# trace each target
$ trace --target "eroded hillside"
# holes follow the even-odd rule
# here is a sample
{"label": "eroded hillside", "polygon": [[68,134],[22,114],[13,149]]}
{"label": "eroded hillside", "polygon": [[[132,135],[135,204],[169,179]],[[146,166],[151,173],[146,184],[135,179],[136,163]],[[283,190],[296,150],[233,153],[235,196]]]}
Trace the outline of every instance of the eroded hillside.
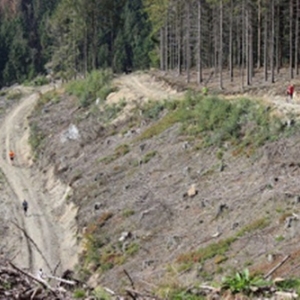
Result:
{"label": "eroded hillside", "polygon": [[[55,175],[71,188],[65,200],[74,202],[78,207],[78,241],[81,248],[80,275],[92,285],[100,284],[117,291],[130,284],[125,269],[137,287],[162,294],[172,287],[189,287],[201,282],[216,280],[231,272],[245,268],[265,274],[275,266],[288,254],[290,258],[272,276],[300,276],[298,251],[300,194],[298,154],[300,150],[300,136],[298,132],[296,118],[288,117],[291,122],[282,121],[274,125],[273,136],[253,135],[253,139],[264,137],[263,142],[249,139],[242,148],[233,142],[223,142],[219,145],[203,145],[203,134],[189,135],[178,122],[171,122],[166,104],[152,102],[167,99],[170,104],[174,98],[183,98],[183,93],[178,93],[167,84],[147,74],[131,74],[115,79],[116,91],[110,94],[105,102],[95,98],[88,108],[81,105],[76,97],[67,95],[61,88],[42,98],[30,121],[36,141],[36,165],[43,174],[54,165]],[[298,107],[296,103],[283,106],[292,108]],[[283,133],[278,141],[277,130]],[[259,126],[263,128],[263,121]]]}

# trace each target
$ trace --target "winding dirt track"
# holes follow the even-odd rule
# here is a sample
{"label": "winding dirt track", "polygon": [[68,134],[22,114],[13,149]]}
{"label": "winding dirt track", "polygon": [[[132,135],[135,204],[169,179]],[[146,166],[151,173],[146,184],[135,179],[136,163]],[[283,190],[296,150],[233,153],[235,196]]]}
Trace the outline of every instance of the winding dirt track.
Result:
{"label": "winding dirt track", "polygon": [[[15,245],[18,254],[15,261],[23,265],[21,266],[35,272],[41,268],[46,272],[53,271],[56,265],[60,263],[61,257],[60,243],[63,237],[56,234],[61,232],[60,225],[53,218],[51,214],[53,207],[51,207],[52,202],[48,200],[49,193],[44,193],[44,189],[41,181],[36,178],[31,171],[28,158],[29,153],[28,138],[28,131],[27,118],[34,107],[35,102],[38,98],[38,94],[34,93],[27,97],[23,98],[20,102],[6,117],[0,128],[0,168],[5,176],[10,193],[11,200],[20,207],[16,222],[23,229],[18,229],[23,237],[19,241],[19,245]],[[24,199],[28,200],[29,206],[27,217],[24,215],[21,208],[21,204]],[[14,150],[16,154],[16,159],[12,164],[7,156],[10,149]]]}

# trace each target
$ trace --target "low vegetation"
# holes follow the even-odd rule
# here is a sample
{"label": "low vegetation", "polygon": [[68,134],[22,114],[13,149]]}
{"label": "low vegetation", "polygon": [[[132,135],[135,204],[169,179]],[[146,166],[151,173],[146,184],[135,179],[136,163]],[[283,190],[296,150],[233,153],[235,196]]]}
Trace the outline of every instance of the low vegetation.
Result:
{"label": "low vegetation", "polygon": [[206,147],[211,146],[220,146],[226,141],[239,148],[247,148],[251,147],[256,148],[268,141],[275,141],[285,133],[290,133],[291,129],[286,127],[284,123],[278,118],[271,115],[267,107],[260,103],[247,99],[224,100],[216,96],[211,96],[205,97],[201,94],[189,93],[184,100],[179,101],[159,103],[155,105],[148,104],[143,111],[143,116],[153,116],[152,120],[165,109],[165,115],[145,130],[138,138],[140,140],[148,139],[159,134],[176,123],[181,123],[181,131],[183,135],[197,136],[202,138],[202,146]]}
{"label": "low vegetation", "polygon": [[87,75],[87,77],[83,79],[77,80],[72,81],[66,85],[66,91],[70,94],[75,95],[78,99],[79,105],[83,107],[88,107],[98,99],[102,104],[106,99],[106,98],[114,89],[111,84],[112,76],[112,72],[108,70],[104,70],[100,71],[94,71]]}

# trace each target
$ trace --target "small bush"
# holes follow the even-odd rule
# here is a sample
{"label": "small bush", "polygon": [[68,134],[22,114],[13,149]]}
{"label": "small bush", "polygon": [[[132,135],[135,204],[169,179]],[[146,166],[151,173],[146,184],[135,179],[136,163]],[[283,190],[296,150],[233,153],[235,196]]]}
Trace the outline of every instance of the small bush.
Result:
{"label": "small bush", "polygon": [[154,157],[157,155],[157,151],[151,151],[145,154],[145,155],[142,159],[141,163],[146,164]]}
{"label": "small bush", "polygon": [[116,147],[113,154],[107,156],[100,159],[99,162],[104,162],[102,163],[108,164],[125,155],[130,152],[130,148],[129,145],[125,144],[123,144]]}
{"label": "small bush", "polygon": [[7,100],[17,100],[21,99],[23,95],[21,91],[19,90],[14,90],[9,92],[8,92],[6,96]]}
{"label": "small bush", "polygon": [[135,214],[135,211],[130,209],[127,209],[123,211],[122,215],[127,218],[128,217],[129,217]]}
{"label": "small bush", "polygon": [[262,219],[258,219],[249,224],[244,227],[237,233],[237,237],[240,237],[246,234],[246,233],[250,233],[255,231],[259,229],[262,229],[268,226],[270,222],[267,218],[260,218]]}
{"label": "small bush", "polygon": [[148,119],[157,120],[162,112],[165,108],[166,104],[160,101],[149,101],[142,109],[142,115],[143,117]]}
{"label": "small bush", "polygon": [[182,254],[177,258],[177,262],[181,263],[196,262],[201,262],[211,258],[213,258],[218,255],[218,256],[223,257],[225,253],[229,250],[232,243],[236,241],[236,237],[232,237],[224,240],[221,240],[217,243],[213,243],[209,245],[206,247],[198,249],[198,250],[183,254]]}
{"label": "small bush", "polygon": [[238,272],[234,275],[223,278],[223,282],[222,287],[224,289],[229,289],[232,293],[236,293],[241,292],[247,294],[251,294],[253,286],[254,287],[261,287],[271,285],[271,282],[265,280],[260,276],[251,276],[248,269],[243,270],[245,271],[239,272]]}
{"label": "small bush", "polygon": [[36,122],[32,122],[29,126],[30,126],[30,131],[29,142],[31,149],[32,152],[35,159],[38,157],[40,151],[42,146],[45,139],[45,135],[39,127]]}
{"label": "small bush", "polygon": [[110,294],[107,293],[104,289],[100,287],[96,287],[92,293],[92,294],[95,298],[95,300],[110,300],[111,298]]}
{"label": "small bush", "polygon": [[85,298],[86,295],[84,290],[82,289],[77,289],[75,290],[73,295],[75,299],[80,299]]}
{"label": "small bush", "polygon": [[111,86],[112,74],[109,70],[103,70],[101,71],[94,71],[89,74],[85,79],[81,80],[76,80],[69,83],[66,87],[66,91],[70,94],[74,95],[79,99],[79,104],[83,107],[87,107],[92,104],[95,100],[99,98],[101,102],[105,101],[107,96],[114,90]]}
{"label": "small bush", "polygon": [[35,86],[42,86],[48,84],[49,84],[50,81],[48,81],[50,80],[45,77],[47,76],[40,75],[42,76],[38,76],[30,82],[30,85]]}

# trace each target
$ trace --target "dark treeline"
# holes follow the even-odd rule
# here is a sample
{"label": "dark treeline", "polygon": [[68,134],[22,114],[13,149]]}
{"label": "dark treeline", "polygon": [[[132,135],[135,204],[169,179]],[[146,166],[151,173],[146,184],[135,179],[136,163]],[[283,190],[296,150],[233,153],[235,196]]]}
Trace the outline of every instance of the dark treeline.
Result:
{"label": "dark treeline", "polygon": [[78,73],[83,74],[97,68],[112,68],[114,72],[127,72],[133,70],[150,68],[150,66],[159,67],[164,70],[176,70],[179,74],[184,72],[189,82],[192,69],[197,70],[197,82],[204,83],[203,70],[208,67],[213,70],[214,76],[218,76],[220,88],[223,88],[223,75],[227,72],[233,81],[235,71],[239,74],[243,85],[250,85],[257,69],[263,70],[266,81],[274,82],[277,74],[283,66],[288,66],[290,79],[299,74],[299,35],[300,7],[299,0],[46,0],[0,0],[0,86],[33,78],[38,74],[45,72],[46,65],[61,77],[67,79],[75,77]]}
{"label": "dark treeline", "polygon": [[149,55],[153,46],[150,33],[151,27],[141,0],[19,0],[9,1],[0,0],[0,86],[32,79],[37,75],[46,72],[49,67],[62,78],[67,79],[75,77],[78,73],[83,74],[97,68],[111,68],[116,72],[125,72],[133,70],[149,68],[150,64]]}

